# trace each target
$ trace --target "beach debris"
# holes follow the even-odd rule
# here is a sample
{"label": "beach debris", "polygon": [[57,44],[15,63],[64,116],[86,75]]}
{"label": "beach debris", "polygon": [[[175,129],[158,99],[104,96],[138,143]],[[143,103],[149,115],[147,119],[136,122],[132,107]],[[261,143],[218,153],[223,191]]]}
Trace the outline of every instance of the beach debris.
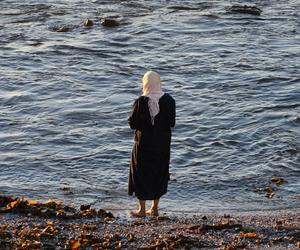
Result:
{"label": "beach debris", "polygon": [[240,232],[239,236],[243,238],[254,239],[252,238],[257,238],[257,234],[254,232],[247,232],[249,233]]}
{"label": "beach debris", "polygon": [[260,15],[262,12],[263,11],[259,8],[255,6],[243,5],[234,5],[228,8],[227,9],[228,12],[233,13],[249,14],[254,15]]}
{"label": "beach debris", "polygon": [[133,223],[134,226],[148,225],[151,224],[149,221],[143,220],[135,220]]}
{"label": "beach debris", "polygon": [[101,20],[101,25],[107,27],[114,27],[119,26],[119,24],[116,20],[112,19],[104,18],[102,19]]}
{"label": "beach debris", "polygon": [[202,248],[206,246],[202,241],[197,238],[196,238],[189,236],[185,236],[182,234],[178,234],[180,235],[165,237],[167,238],[160,238],[151,240],[150,242],[141,246],[140,249],[178,249],[187,249],[191,247],[191,246],[195,248]]}
{"label": "beach debris", "polygon": [[[77,209],[59,202],[51,200],[44,202],[32,199],[16,198],[0,195],[0,208],[2,212],[0,220],[0,249],[43,249],[47,250],[62,249],[161,249],[197,249],[201,248],[218,249],[242,249],[246,248],[257,249],[271,247],[276,244],[277,249],[298,248],[300,240],[299,213],[270,214],[263,216],[249,214],[244,216],[232,214],[215,215],[211,214],[203,221],[204,216],[182,217],[171,216],[166,220],[160,220],[152,218],[139,219],[134,221],[115,218],[112,213],[106,211],[102,209],[95,210],[88,204],[83,204]],[[39,210],[50,210],[53,216],[45,216]],[[59,218],[56,214],[70,215],[72,219]],[[114,218],[114,223],[105,223],[105,217]],[[85,213],[87,217],[83,217]]]}
{"label": "beach debris", "polygon": [[233,229],[238,230],[242,230],[243,226],[241,224],[237,224],[229,222],[225,223],[219,222],[221,223],[213,224],[209,224],[193,225],[188,227],[189,230],[194,230],[199,229],[200,231],[215,230]]}
{"label": "beach debris", "polygon": [[71,239],[66,242],[67,248],[68,249],[73,250],[77,249],[81,246],[80,242],[76,239]]}
{"label": "beach debris", "polygon": [[231,250],[242,249],[243,249],[247,248],[249,244],[247,243],[249,242],[231,242],[229,243],[225,243],[223,247],[217,249]]}
{"label": "beach debris", "polygon": [[67,219],[90,218],[94,218],[98,217],[103,219],[105,221],[111,221],[115,219],[114,215],[110,212],[100,209],[98,212],[89,205],[85,204],[81,205],[79,211],[72,207],[62,204],[62,202],[54,201],[50,199],[45,202],[41,202],[34,200],[26,200],[22,198],[15,198],[3,196],[0,196],[0,212],[5,213],[12,213],[32,215],[41,217],[45,217],[49,218],[54,217],[61,219]]}
{"label": "beach debris", "polygon": [[84,23],[85,28],[86,27],[90,27],[94,25],[93,21],[89,19],[86,19]]}

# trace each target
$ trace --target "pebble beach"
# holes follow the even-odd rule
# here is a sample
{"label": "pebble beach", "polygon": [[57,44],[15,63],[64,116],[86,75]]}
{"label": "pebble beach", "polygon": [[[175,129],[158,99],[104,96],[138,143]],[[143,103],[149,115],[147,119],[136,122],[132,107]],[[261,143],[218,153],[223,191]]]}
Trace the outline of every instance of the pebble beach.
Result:
{"label": "pebble beach", "polygon": [[61,203],[53,201],[41,202],[2,196],[0,211],[0,250],[19,249],[43,249],[47,250],[62,249],[194,249],[283,249],[300,249],[300,215],[299,211],[288,210],[238,213],[229,214],[215,213],[189,214],[179,214],[165,213],[156,217],[132,218],[125,215],[117,216],[110,212],[100,209],[93,208],[89,205],[82,205],[77,209]]}

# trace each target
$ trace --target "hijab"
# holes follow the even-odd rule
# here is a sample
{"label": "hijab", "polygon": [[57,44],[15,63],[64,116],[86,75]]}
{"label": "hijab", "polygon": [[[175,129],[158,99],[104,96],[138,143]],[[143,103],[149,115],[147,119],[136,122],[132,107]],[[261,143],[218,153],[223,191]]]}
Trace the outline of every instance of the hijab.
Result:
{"label": "hijab", "polygon": [[151,120],[152,125],[154,125],[155,116],[159,113],[160,109],[159,108],[159,100],[164,94],[164,93],[161,89],[161,84],[160,75],[157,73],[153,71],[149,71],[147,72],[146,72],[143,78],[143,96],[147,97],[149,98],[148,103],[148,104]]}

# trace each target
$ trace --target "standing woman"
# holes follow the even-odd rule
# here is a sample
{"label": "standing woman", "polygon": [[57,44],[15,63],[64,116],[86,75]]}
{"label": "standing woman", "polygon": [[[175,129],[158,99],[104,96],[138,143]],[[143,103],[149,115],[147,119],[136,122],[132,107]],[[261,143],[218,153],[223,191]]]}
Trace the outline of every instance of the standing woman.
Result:
{"label": "standing woman", "polygon": [[[158,216],[158,205],[160,197],[166,193],[169,179],[170,148],[171,140],[171,127],[175,127],[175,100],[168,94],[163,92],[161,88],[161,82],[159,74],[153,71],[147,71],[143,78],[143,95],[138,98],[134,103],[132,112],[129,118],[129,124],[131,128],[135,130],[134,140],[134,144],[132,152],[129,177],[129,195],[135,194],[139,201],[139,210],[130,212],[133,217],[143,217],[147,215]],[[152,200],[152,206],[146,213],[145,200]]]}

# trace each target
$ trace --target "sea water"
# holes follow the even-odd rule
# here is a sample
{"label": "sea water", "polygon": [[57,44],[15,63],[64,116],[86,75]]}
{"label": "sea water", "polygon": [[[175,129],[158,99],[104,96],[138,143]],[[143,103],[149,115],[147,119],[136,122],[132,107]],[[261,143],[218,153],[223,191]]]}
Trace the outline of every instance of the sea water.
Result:
{"label": "sea water", "polygon": [[[155,70],[161,74],[163,89],[175,98],[177,106],[177,124],[173,131],[170,170],[171,176],[168,193],[163,198],[161,204],[165,211],[181,211],[192,212],[229,209],[239,211],[300,208],[300,30],[300,2],[296,0],[244,1],[178,1],[63,0],[27,1],[1,0],[0,6],[0,194],[45,200],[50,198],[76,204],[89,203],[99,207],[114,209],[130,209],[136,200],[127,196],[127,182],[133,135],[128,125],[127,119],[134,99],[141,95],[141,79],[146,70]],[[235,4],[255,5],[263,11],[260,16],[229,13],[227,8]],[[111,18],[120,22],[119,26],[110,28],[101,26],[100,18]],[[274,176],[285,179],[282,185],[271,184],[271,180]],[[95,24],[89,28],[83,26],[85,19],[91,19]],[[269,185],[273,191],[273,197],[267,197]],[[62,27],[66,27],[65,32],[56,32]]]}

